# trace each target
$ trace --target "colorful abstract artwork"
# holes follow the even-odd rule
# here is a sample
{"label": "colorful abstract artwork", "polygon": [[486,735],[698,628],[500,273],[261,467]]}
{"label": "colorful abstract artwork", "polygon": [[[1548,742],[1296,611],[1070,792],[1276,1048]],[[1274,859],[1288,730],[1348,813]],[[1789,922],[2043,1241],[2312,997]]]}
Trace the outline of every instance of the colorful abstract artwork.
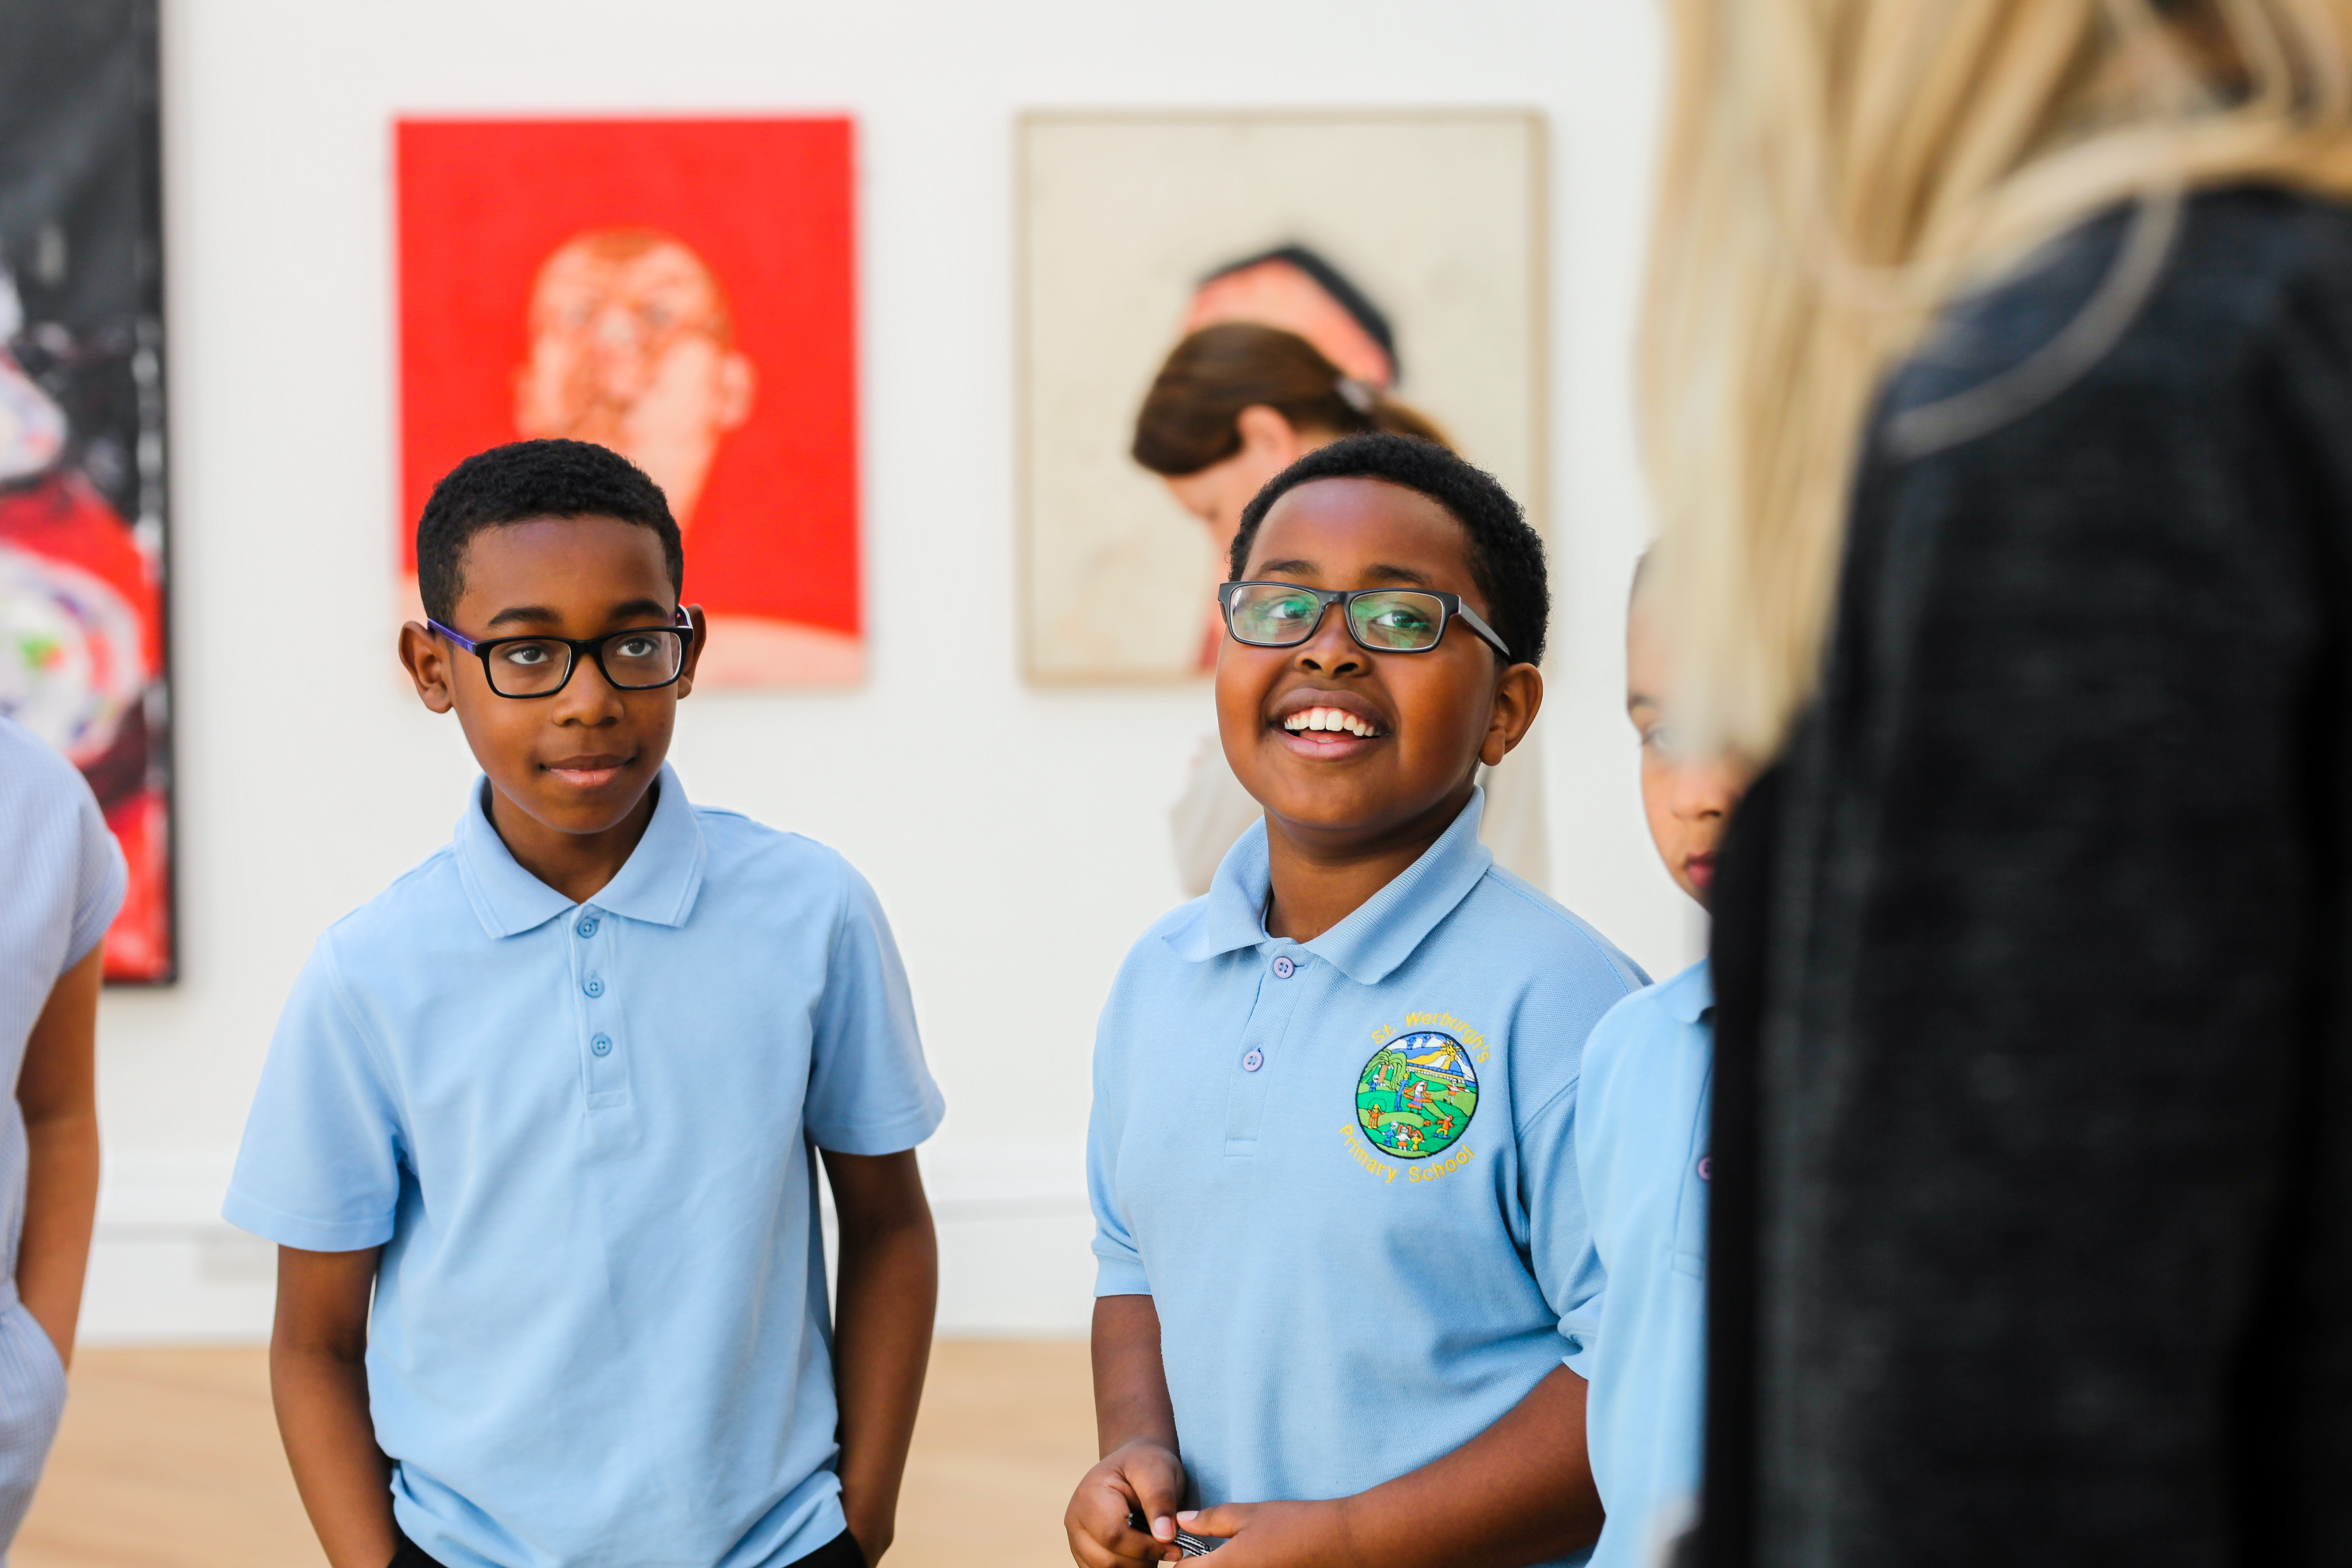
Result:
{"label": "colorful abstract artwork", "polygon": [[408,120],[398,124],[404,616],[414,618],[413,525],[436,479],[469,453],[518,437],[563,437],[596,442],[629,457],[660,483],[686,535],[686,597],[707,607],[711,624],[697,681],[705,687],[840,687],[864,679],[857,466],[853,128],[845,118],[710,120]]}
{"label": "colorful abstract artwork", "polygon": [[166,588],[165,435],[155,5],[152,0],[53,0],[0,8],[0,710],[58,747],[89,782],[130,867],[126,900],[105,942],[103,969],[110,983],[158,984],[176,978]]}

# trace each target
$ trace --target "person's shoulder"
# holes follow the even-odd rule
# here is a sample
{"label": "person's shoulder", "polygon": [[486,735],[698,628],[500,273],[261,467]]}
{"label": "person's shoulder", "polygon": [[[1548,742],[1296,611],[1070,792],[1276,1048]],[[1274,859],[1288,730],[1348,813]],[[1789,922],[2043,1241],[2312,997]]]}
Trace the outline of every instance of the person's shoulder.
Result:
{"label": "person's shoulder", "polygon": [[[2231,375],[2249,363],[2253,344],[2282,332],[2298,336],[2306,298],[2314,292],[2352,297],[2352,204],[2273,185],[2249,183],[2198,191],[2175,210],[2127,203],[2110,205],[2049,240],[2006,272],[1948,304],[1927,342],[1902,366],[1891,384],[1885,411],[1892,416],[1946,399],[2015,368],[2084,319],[2132,265],[2134,247],[2160,242],[2161,262],[2108,348],[2068,383],[2070,395],[2048,400],[2048,412],[2058,416],[2105,417],[2107,394],[2144,403],[2150,384],[2180,387],[2201,412],[2192,384],[2200,376]],[[2200,352],[2183,356],[2176,346],[2193,340]]]}
{"label": "person's shoulder", "polygon": [[2269,184],[2236,184],[2202,191],[2189,199],[2183,223],[2181,260],[2184,267],[2250,280],[2319,276],[2339,280],[2347,265],[2352,263],[2352,200]]}
{"label": "person's shoulder", "polygon": [[1154,921],[1130,945],[1120,964],[1115,986],[1123,986],[1134,981],[1188,962],[1187,954],[1197,942],[1207,918],[1211,896],[1206,894],[1183,901]]}
{"label": "person's shoulder", "polygon": [[1599,1084],[1628,1063],[1659,1054],[1682,1037],[1682,1032],[1697,1022],[1713,1002],[1708,963],[1703,959],[1669,978],[1633,993],[1615,1004],[1594,1027],[1586,1043],[1583,1071],[1588,1089]]}
{"label": "person's shoulder", "polygon": [[706,848],[705,874],[769,876],[780,871],[805,876],[819,874],[844,881],[861,879],[846,858],[831,847],[802,834],[765,824],[738,810],[697,805],[692,809]]}
{"label": "person's shoulder", "polygon": [[1096,1071],[1116,1075],[1129,1058],[1172,1014],[1170,999],[1185,994],[1186,977],[1199,974],[1208,955],[1202,931],[1211,895],[1202,895],[1177,906],[1152,921],[1129,945],[1115,970],[1098,1017],[1095,1050]]}
{"label": "person's shoulder", "polygon": [[779,855],[816,863],[846,863],[841,853],[791,827],[772,827],[751,815],[728,806],[706,806],[696,802],[693,819],[716,861],[721,855],[728,860],[748,860]]}
{"label": "person's shoulder", "polygon": [[372,898],[330,924],[320,940],[320,951],[340,967],[380,962],[397,963],[409,957],[428,963],[453,943],[482,933],[465,890],[454,846],[446,844],[398,877]]}
{"label": "person's shoulder", "polygon": [[61,816],[78,812],[90,790],[78,769],[58,752],[18,721],[0,715],[0,800],[7,803],[11,815]]}
{"label": "person's shoulder", "polygon": [[[2190,331],[2226,348],[2234,334],[2260,339],[2289,336],[2299,343],[2309,332],[2306,319],[2312,299],[2324,296],[2339,311],[2352,297],[2352,204],[2311,194],[2266,185],[2236,185],[2201,192],[2189,201],[2156,309],[2148,312],[2147,331]],[[2234,363],[2233,355],[2212,355],[2225,366]]]}
{"label": "person's shoulder", "polygon": [[1523,879],[1497,865],[1489,868],[1457,910],[1461,933],[1497,957],[1508,956],[1580,988],[1593,988],[1613,998],[1649,985],[1649,977],[1640,965],[1590,923]]}
{"label": "person's shoulder", "polygon": [[1138,1006],[1150,1010],[1165,995],[1165,987],[1194,970],[1198,962],[1211,956],[1206,951],[1202,931],[1211,897],[1204,894],[1179,905],[1152,921],[1128,947],[1112,977],[1103,1014],[1106,1024],[1132,1016]]}

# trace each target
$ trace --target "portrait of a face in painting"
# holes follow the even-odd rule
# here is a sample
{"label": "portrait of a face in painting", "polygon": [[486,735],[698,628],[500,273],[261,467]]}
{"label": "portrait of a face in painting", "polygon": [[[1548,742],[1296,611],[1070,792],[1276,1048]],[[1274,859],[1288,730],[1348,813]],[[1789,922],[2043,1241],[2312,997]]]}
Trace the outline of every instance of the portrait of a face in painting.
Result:
{"label": "portrait of a face in painting", "polygon": [[466,455],[505,440],[557,437],[595,442],[631,458],[662,488],[687,542],[686,601],[703,605],[710,621],[697,684],[725,687],[841,687],[862,679],[865,665],[859,598],[848,124],[840,121],[410,122],[401,126],[404,527],[410,531],[434,480]]}
{"label": "portrait of a face in painting", "polygon": [[729,305],[720,283],[691,248],[673,237],[643,227],[590,230],[563,243],[538,271],[528,311],[529,355],[515,375],[515,429],[523,437],[562,437],[607,446],[628,457],[660,484],[681,527],[688,527],[721,437],[746,423],[755,396],[756,373],[735,342]]}

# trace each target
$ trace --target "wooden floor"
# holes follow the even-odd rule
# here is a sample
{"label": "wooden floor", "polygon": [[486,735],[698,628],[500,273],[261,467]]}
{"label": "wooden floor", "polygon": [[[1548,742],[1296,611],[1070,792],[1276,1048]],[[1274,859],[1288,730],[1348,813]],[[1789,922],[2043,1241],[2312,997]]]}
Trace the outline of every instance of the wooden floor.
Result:
{"label": "wooden floor", "polygon": [[[320,1568],[323,1563],[289,1479],[269,1407],[263,1352],[257,1350],[83,1350],[77,1357],[68,1413],[40,1493],[10,1557],[14,1568]],[[936,1348],[888,1568],[1050,1568],[1069,1563],[1059,1523],[1071,1488],[1095,1458],[1087,1355],[1083,1343],[943,1342]]]}

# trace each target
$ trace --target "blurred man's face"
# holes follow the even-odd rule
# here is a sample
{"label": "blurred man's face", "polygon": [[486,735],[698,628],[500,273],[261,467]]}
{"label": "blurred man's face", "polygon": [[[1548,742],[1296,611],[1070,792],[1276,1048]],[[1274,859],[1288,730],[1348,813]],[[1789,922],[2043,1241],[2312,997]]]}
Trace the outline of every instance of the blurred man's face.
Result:
{"label": "blurred man's face", "polygon": [[530,304],[530,358],[516,374],[516,426],[523,437],[562,437],[601,444],[638,463],[662,488],[681,527],[689,521],[721,435],[749,418],[754,384],[752,366],[732,343],[719,289],[698,258],[678,242],[588,235],[566,243],[542,266]]}

